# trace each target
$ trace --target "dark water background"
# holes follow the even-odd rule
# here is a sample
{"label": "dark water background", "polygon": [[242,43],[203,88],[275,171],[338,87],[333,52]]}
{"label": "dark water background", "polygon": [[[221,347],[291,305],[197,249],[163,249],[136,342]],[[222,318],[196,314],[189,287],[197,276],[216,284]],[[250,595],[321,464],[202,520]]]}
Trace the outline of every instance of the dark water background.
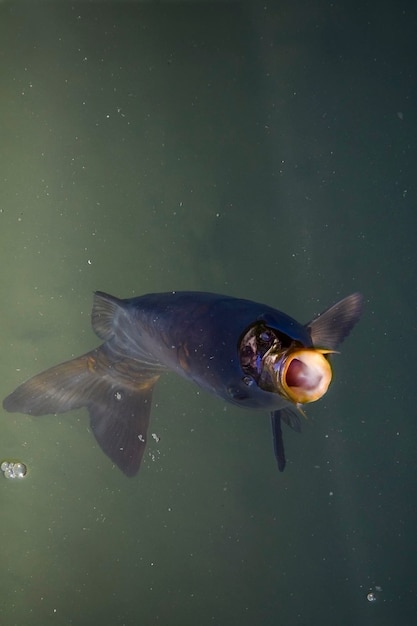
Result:
{"label": "dark water background", "polygon": [[[302,436],[285,429],[288,465],[282,476],[275,468],[268,416],[227,406],[172,375],[164,376],[156,391],[151,428],[161,441],[151,440],[139,477],[127,480],[96,447],[85,411],[36,419],[2,412],[0,457],[26,461],[31,473],[21,482],[1,480],[1,623],[9,626],[88,625],[265,625],[414,626],[417,614],[416,475],[416,353],[417,6],[415,2],[285,2],[276,3],[150,3],[4,2],[0,4],[0,127],[1,393],[3,397],[28,376],[97,345],[89,320],[93,289],[101,289],[123,298],[153,291],[188,289],[216,291],[263,301],[305,321],[344,295],[359,289],[367,298],[364,317],[335,360],[335,382],[325,399],[309,408]],[[367,601],[366,594],[380,586],[375,604]]]}

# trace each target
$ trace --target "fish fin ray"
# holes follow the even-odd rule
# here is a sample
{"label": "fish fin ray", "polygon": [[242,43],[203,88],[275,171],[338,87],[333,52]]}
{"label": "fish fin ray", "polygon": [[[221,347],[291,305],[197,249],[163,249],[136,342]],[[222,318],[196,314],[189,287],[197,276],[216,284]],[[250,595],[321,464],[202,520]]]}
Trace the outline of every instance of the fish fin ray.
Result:
{"label": "fish fin ray", "polygon": [[135,391],[127,388],[108,393],[106,397],[101,396],[97,401],[91,402],[88,407],[91,429],[102,451],[129,477],[134,476],[138,472],[145,449],[151,408],[153,387],[147,389]]}
{"label": "fish fin ray", "polygon": [[88,366],[89,358],[94,358],[99,348],[86,354],[48,369],[34,376],[22,384],[4,399],[3,406],[8,412],[18,412],[30,415],[37,416],[49,414],[62,413],[82,407],[86,404],[86,395],[91,392],[91,387],[95,384]]}
{"label": "fish fin ray", "polygon": [[363,307],[363,296],[359,293],[355,293],[348,296],[326,310],[306,325],[310,331],[312,342],[315,347],[320,347],[334,350],[349,334],[354,326],[359,320]]}
{"label": "fish fin ray", "polygon": [[160,375],[138,363],[125,360],[114,362],[109,359],[105,345],[100,347],[81,356],[48,369],[25,382],[3,400],[3,407],[10,412],[18,412],[36,416],[61,413],[86,406],[89,412],[92,431],[105,454],[128,476],[133,476],[139,469],[145,446],[151,408],[153,389]]}
{"label": "fish fin ray", "polygon": [[96,291],[94,294],[93,304],[91,316],[91,321],[94,332],[103,340],[107,341],[112,338],[114,334],[113,325],[114,317],[119,310],[123,310],[123,301],[104,292]]}
{"label": "fish fin ray", "polygon": [[279,411],[281,420],[287,424],[290,428],[296,432],[301,433],[302,430],[301,425],[300,413],[295,411],[292,407],[287,407]]}

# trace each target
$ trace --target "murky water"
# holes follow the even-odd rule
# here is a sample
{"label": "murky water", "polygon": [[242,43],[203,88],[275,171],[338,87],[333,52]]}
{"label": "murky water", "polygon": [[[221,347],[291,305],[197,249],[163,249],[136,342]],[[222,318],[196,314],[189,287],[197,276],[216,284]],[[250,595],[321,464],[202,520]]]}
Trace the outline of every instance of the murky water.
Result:
{"label": "murky water", "polygon": [[414,482],[416,427],[413,391],[416,263],[415,238],[415,102],[414,7],[387,3],[376,12],[369,3],[358,13],[347,3],[314,9],[309,2],[247,9],[240,4],[6,3],[0,4],[2,146],[0,207],[2,398],[29,375],[99,345],[89,323],[93,290],[100,289],[120,297],[178,289],[214,291],[266,302],[304,322],[344,295],[360,289],[368,302],[361,322],[335,359],[335,379],[327,397],[309,409],[302,436],[285,429],[288,466],[282,475],[276,471],[268,415],[230,407],[172,375],[163,376],[155,392],[150,441],[139,476],[126,479],[97,448],[85,411],[35,418],[2,412],[0,460],[19,460],[29,468],[25,480],[2,480],[2,623],[10,625],[86,624],[242,625],[413,624],[416,603]]}

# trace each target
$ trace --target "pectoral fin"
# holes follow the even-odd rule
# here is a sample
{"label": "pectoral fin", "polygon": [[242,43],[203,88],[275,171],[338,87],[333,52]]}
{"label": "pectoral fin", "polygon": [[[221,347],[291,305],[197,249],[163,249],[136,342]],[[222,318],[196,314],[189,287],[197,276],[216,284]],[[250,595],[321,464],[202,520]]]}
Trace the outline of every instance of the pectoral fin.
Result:
{"label": "pectoral fin", "polygon": [[283,472],[285,468],[286,462],[284,446],[281,425],[281,411],[277,410],[278,411],[271,412],[271,422],[273,435],[273,439],[274,451],[278,466],[279,471]]}
{"label": "pectoral fin", "polygon": [[146,369],[139,363],[129,360],[116,361],[110,357],[103,345],[95,350],[42,372],[22,384],[3,401],[3,407],[10,412],[18,412],[36,416],[66,412],[77,408],[86,407],[89,411],[92,430],[100,446],[107,456],[128,476],[134,476],[139,469],[146,443],[146,437],[149,421],[153,388],[159,377],[159,373]]}
{"label": "pectoral fin", "polygon": [[315,347],[320,347],[332,350],[336,349],[339,345],[348,335],[361,316],[363,305],[363,296],[359,293],[354,293],[340,301],[322,313],[310,322],[307,326],[310,330],[312,342]]}
{"label": "pectoral fin", "polygon": [[301,432],[301,425],[299,415],[295,411],[290,408],[285,408],[271,412],[271,423],[272,427],[274,451],[278,466],[279,471],[283,472],[286,465],[286,461],[284,445],[281,424],[282,420],[296,432]]}

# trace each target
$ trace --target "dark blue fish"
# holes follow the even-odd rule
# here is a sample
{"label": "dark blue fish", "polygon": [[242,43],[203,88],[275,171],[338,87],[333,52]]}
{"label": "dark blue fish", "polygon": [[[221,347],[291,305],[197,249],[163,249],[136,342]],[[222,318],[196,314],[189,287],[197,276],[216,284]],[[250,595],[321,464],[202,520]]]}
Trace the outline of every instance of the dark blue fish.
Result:
{"label": "dark blue fish", "polygon": [[271,414],[275,453],[280,472],[286,467],[281,427],[282,420],[296,430],[300,430],[300,420],[296,412],[303,404],[317,400],[325,394],[332,378],[329,356],[347,336],[361,316],[362,296],[356,293],[342,300],[306,325],[302,325],[287,315],[268,306],[242,299],[202,292],[176,292],[148,295],[124,300],[96,291],[92,313],[93,329],[103,342],[99,347],[81,356],[46,370],[22,384],[3,401],[6,411],[35,415],[54,414],[85,407],[89,410],[92,431],[105,454],[129,477],[138,472],[145,447],[154,386],[163,372],[171,370],[222,398],[242,407],[269,410]]}

